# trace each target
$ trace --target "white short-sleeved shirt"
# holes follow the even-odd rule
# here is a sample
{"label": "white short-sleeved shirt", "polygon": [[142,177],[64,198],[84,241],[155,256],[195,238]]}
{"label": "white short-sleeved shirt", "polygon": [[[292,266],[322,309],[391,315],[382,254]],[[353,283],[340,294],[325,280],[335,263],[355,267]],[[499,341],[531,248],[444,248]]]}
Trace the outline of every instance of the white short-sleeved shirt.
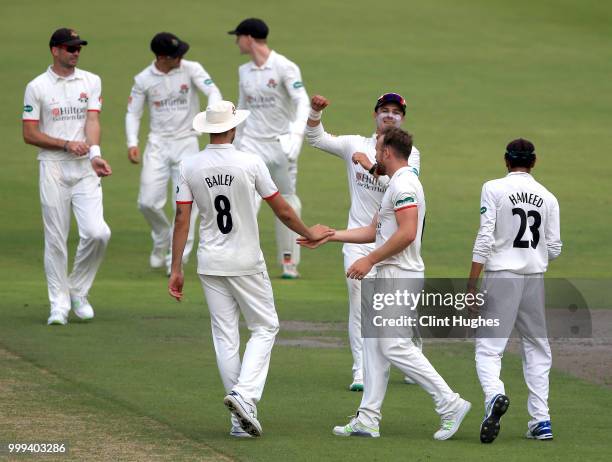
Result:
{"label": "white short-sleeved shirt", "polygon": [[259,194],[263,199],[269,200],[277,195],[278,191],[265,164],[258,156],[236,150],[231,144],[209,144],[203,151],[182,161],[176,199],[178,204],[196,202],[201,217],[198,256],[198,274],[232,276],[255,274],[266,270],[265,261],[260,247],[257,217],[258,206],[255,202],[255,193]]}
{"label": "white short-sleeved shirt", "polygon": [[391,178],[381,203],[378,218],[376,237],[376,248],[381,247],[399,229],[395,213],[408,208],[417,208],[418,214],[417,234],[415,239],[409,246],[399,253],[379,263],[379,265],[394,265],[405,271],[423,272],[425,268],[420,253],[422,234],[426,210],[424,192],[421,184],[416,174],[408,167],[403,167],[396,171]]}
{"label": "white short-sleeved shirt", "polygon": [[[47,71],[37,77],[28,84],[25,91],[22,121],[38,121],[40,131],[50,137],[74,141],[86,141],[85,128],[87,112],[92,111],[100,112],[102,106],[101,85],[100,77],[92,73],[76,68],[71,76],[65,77],[57,75],[50,66]],[[87,156],[78,157],[60,150],[41,149],[39,149],[38,160],[87,160]]]}
{"label": "white short-sleeved shirt", "polygon": [[179,67],[166,73],[159,71],[153,63],[146,68],[135,77],[133,86],[128,101],[126,121],[127,142],[129,146],[137,146],[139,122],[143,114],[145,104],[149,106],[150,116],[150,134],[178,138],[189,136],[195,136],[192,126],[193,119],[200,110],[200,102],[196,89],[200,90],[207,96],[209,105],[221,100],[221,93],[209,75],[200,63],[183,59]]}
{"label": "white short-sleeved shirt", "polygon": [[548,261],[557,257],[561,251],[559,204],[555,196],[526,172],[511,172],[506,177],[486,182],[482,188],[480,216],[480,226],[473,250],[473,261],[485,264],[485,271],[509,271],[520,274],[544,273],[547,269]]}
{"label": "white short-sleeved shirt", "polygon": [[[266,63],[259,67],[252,61],[239,66],[239,108],[250,110],[251,114],[241,130],[241,135],[256,138],[273,138],[290,132],[290,123],[297,117],[298,103],[307,108],[303,116],[307,117],[309,103],[307,94],[303,84],[300,70],[297,65],[275,51],[271,51]],[[301,124],[306,122],[305,118]]]}

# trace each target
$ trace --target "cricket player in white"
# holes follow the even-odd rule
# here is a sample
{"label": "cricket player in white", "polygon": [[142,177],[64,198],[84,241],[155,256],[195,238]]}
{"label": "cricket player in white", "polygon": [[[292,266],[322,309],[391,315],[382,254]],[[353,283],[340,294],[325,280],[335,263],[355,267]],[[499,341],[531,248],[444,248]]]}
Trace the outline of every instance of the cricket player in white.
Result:
{"label": "cricket player in white", "polygon": [[[296,192],[297,160],[300,152],[309,111],[309,99],[303,84],[299,66],[269,48],[266,41],[269,31],[267,25],[259,19],[251,18],[243,21],[230,34],[236,35],[236,41],[241,53],[250,55],[251,61],[240,66],[239,71],[239,95],[238,108],[251,111],[251,116],[238,130],[235,143],[238,149],[257,154],[263,159],[282,195],[300,216],[301,204]],[[300,276],[297,269],[300,259],[300,248],[296,243],[296,235],[276,219],[276,239],[278,260],[282,267],[282,278],[293,279]]]}
{"label": "cricket player in white", "polygon": [[[390,181],[382,199],[379,212],[368,226],[336,232],[318,243],[299,238],[301,244],[311,248],[317,247],[327,241],[359,243],[376,242],[375,249],[365,256],[356,260],[347,270],[348,277],[360,280],[367,276],[376,264],[376,280],[412,279],[422,288],[424,273],[424,265],[420,255],[420,245],[425,213],[425,202],[423,190],[418,178],[408,165],[408,160],[412,147],[412,137],[399,128],[392,127],[384,130],[376,142],[377,172],[390,176]],[[381,410],[389,376],[390,365],[394,365],[429,393],[434,400],[437,412],[441,418],[441,425],[433,438],[439,440],[446,440],[456,433],[471,404],[452,391],[410,337],[396,338],[373,338],[364,338],[363,352],[364,358],[364,393],[357,414],[347,425],[334,427],[333,434],[340,436],[356,436],[379,437],[379,423],[382,417]]]}
{"label": "cricket player in white", "polygon": [[[386,127],[400,127],[405,118],[406,106],[405,98],[396,93],[385,93],[377,100],[373,115],[376,125],[376,132],[370,138],[357,135],[333,136],[325,131],[320,121],[323,111],[329,104],[329,99],[316,94],[311,101],[311,109],[306,130],[306,139],[310,145],[343,159],[346,165],[349,190],[351,201],[347,229],[368,226],[379,207],[389,181],[388,176],[378,176],[375,170],[375,147],[377,138]],[[349,387],[350,391],[363,391],[363,362],[362,358],[363,340],[361,336],[361,286],[360,281],[346,277],[349,296],[349,320],[348,325],[349,339],[353,360],[352,372],[353,380]],[[373,243],[358,244],[348,243],[343,246],[345,273],[356,260],[369,254],[375,247]],[[420,168],[420,152],[413,146],[409,161],[410,168],[418,175]],[[371,277],[375,276],[373,268]]]}
{"label": "cricket player in white", "polygon": [[[156,57],[155,61],[136,76],[129,98],[125,120],[129,160],[135,164],[139,163],[138,132],[145,105],[149,106],[150,126],[147,144],[144,152],[138,201],[139,208],[152,229],[153,249],[150,256],[150,266],[154,268],[166,267],[169,273],[171,256],[169,252],[171,236],[171,224],[163,210],[167,199],[168,179],[172,179],[172,193],[174,197],[178,178],[178,165],[184,157],[199,152],[198,139],[191,126],[193,119],[200,109],[197,89],[207,96],[209,105],[222,99],[220,91],[200,63],[183,59],[190,46],[171,33],[162,32],[155,35],[151,42],[151,49]],[[191,230],[182,261],[187,262],[193,246],[197,209],[193,207]]]}
{"label": "cricket player in white", "polygon": [[[23,132],[24,142],[39,147],[40,175],[39,183],[45,241],[44,262],[50,305],[48,324],[65,325],[71,308],[79,319],[89,320],[94,317],[94,311],[87,298],[110,237],[110,230],[104,220],[100,177],[111,175],[111,166],[101,157],[99,112],[102,104],[100,76],[76,68],[82,46],[88,45],[73,29],[61,28],[54,32],[49,44],[54,63],[46,71],[28,84],[25,91],[23,117]],[[67,275],[67,238],[70,231],[70,210],[74,211],[80,238],[72,272]]]}
{"label": "cricket player in white", "polygon": [[[193,122],[194,129],[202,133],[210,133],[211,143],[197,155],[184,159],[181,166],[173,241],[172,270],[169,282],[169,293],[179,301],[182,296],[183,278],[181,258],[190,225],[189,217],[194,200],[201,217],[198,257],[198,270],[210,312],[213,340],[219,369],[227,396],[223,400],[233,414],[230,434],[237,437],[260,436],[263,431],[257,417],[256,405],[261,398],[269,366],[271,352],[279,326],[271,286],[259,241],[256,194],[265,200],[279,219],[296,233],[309,239],[321,239],[334,232],[321,225],[306,227],[288,203],[281,196],[264,163],[258,156],[239,151],[231,144],[235,136],[235,128],[249,116],[249,111],[236,110],[232,102],[222,101],[208,107],[206,111],[197,115]],[[239,323],[241,312],[251,333],[241,364],[239,353],[240,342]]]}
{"label": "cricket player in white", "polygon": [[505,393],[504,383],[500,380],[501,360],[510,334],[515,325],[520,335],[524,376],[529,391],[527,407],[531,418],[528,424],[527,438],[543,440],[553,438],[548,405],[549,376],[552,360],[550,347],[546,334],[543,276],[549,261],[558,257],[561,252],[559,204],[555,196],[529,174],[536,161],[535,149],[532,143],[524,139],[516,139],[506,146],[505,161],[509,173],[503,178],[486,182],[482,188],[480,228],[475,242],[468,289],[475,293],[478,278],[484,267],[482,290],[486,290],[486,301],[483,312],[488,318],[499,318],[500,328],[478,333],[476,341],[476,368],[485,396],[485,417],[481,425],[480,439],[484,443],[491,443],[499,434],[501,418],[508,409],[509,400]]}

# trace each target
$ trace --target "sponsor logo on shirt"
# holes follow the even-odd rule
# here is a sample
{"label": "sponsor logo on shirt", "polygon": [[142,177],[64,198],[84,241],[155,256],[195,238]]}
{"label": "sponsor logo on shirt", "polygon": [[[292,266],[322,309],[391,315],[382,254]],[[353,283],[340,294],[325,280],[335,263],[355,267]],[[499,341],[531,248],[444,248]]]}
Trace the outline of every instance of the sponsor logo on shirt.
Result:
{"label": "sponsor logo on shirt", "polygon": [[89,98],[88,97],[87,93],[83,92],[81,92],[79,97],[78,100],[83,103],[87,103]]}
{"label": "sponsor logo on shirt", "polygon": [[304,86],[302,82],[301,81],[297,81],[293,83],[293,88],[296,89],[302,88]]}
{"label": "sponsor logo on shirt", "polygon": [[74,120],[81,120],[85,119],[85,115],[87,111],[87,107],[75,107],[71,106],[69,107],[60,107],[52,108],[50,111],[53,121],[54,122]]}
{"label": "sponsor logo on shirt", "polygon": [[278,84],[277,83],[274,78],[270,78],[267,84],[267,87],[270,88],[276,88]]}
{"label": "sponsor logo on shirt", "polygon": [[186,84],[182,84],[180,88],[179,92],[184,95],[188,93],[189,89],[189,86]]}
{"label": "sponsor logo on shirt", "polygon": [[396,201],[395,206],[395,207],[399,207],[403,206],[408,205],[415,202],[414,198],[409,196],[404,198],[403,198]]}
{"label": "sponsor logo on shirt", "polygon": [[213,80],[209,78],[205,80],[204,79],[204,84],[207,85],[211,85],[213,84]]}
{"label": "sponsor logo on shirt", "polygon": [[247,104],[250,109],[271,108],[276,106],[276,98],[273,96],[263,96],[255,97],[248,95],[246,99]]}
{"label": "sponsor logo on shirt", "polygon": [[156,110],[168,112],[183,111],[187,110],[188,106],[188,100],[182,96],[178,98],[169,98],[161,100],[153,101],[153,104]]}
{"label": "sponsor logo on shirt", "polygon": [[386,186],[381,185],[372,175],[367,174],[359,172],[355,172],[355,177],[357,185],[365,189],[377,192],[384,193],[386,190]]}
{"label": "sponsor logo on shirt", "polygon": [[480,212],[481,216],[483,214],[487,211],[487,208],[483,206],[480,208]]}
{"label": "sponsor logo on shirt", "polygon": [[23,111],[29,113],[33,111],[33,107],[30,105],[25,105],[23,110],[25,110]]}

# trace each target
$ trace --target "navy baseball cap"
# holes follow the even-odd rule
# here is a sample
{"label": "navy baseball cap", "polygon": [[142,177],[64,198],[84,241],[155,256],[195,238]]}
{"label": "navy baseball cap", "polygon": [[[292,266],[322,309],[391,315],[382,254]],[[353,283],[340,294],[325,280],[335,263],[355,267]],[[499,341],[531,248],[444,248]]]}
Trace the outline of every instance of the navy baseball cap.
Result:
{"label": "navy baseball cap", "polygon": [[249,35],[256,39],[266,39],[269,32],[269,28],[263,20],[255,18],[249,18],[244,20],[233,30],[228,32],[228,34],[233,35]]}
{"label": "navy baseball cap", "polygon": [[82,40],[76,31],[72,29],[68,28],[60,28],[55,31],[52,35],[49,42],[49,47],[56,47],[60,45],[73,46],[84,46],[88,44],[88,41]]}
{"label": "navy baseball cap", "polygon": [[398,105],[401,109],[404,115],[406,114],[406,102],[404,98],[397,93],[388,93],[381,95],[378,99],[374,109],[375,113],[379,108],[388,103],[394,103]]}
{"label": "navy baseball cap", "polygon": [[162,32],[155,35],[152,40],[150,46],[153,53],[157,56],[168,56],[174,58],[185,55],[189,48],[189,44],[181,40],[174,34],[167,32]]}

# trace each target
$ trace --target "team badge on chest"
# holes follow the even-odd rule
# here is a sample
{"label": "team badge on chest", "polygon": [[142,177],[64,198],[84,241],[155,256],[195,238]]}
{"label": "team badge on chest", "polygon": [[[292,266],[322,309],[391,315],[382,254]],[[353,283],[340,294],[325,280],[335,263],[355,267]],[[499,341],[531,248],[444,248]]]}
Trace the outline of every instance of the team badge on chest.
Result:
{"label": "team badge on chest", "polygon": [[87,103],[88,101],[88,97],[87,93],[83,92],[81,92],[79,97],[78,100],[83,103]]}
{"label": "team badge on chest", "polygon": [[278,84],[275,80],[276,79],[270,78],[267,84],[267,87],[270,88],[276,88]]}
{"label": "team badge on chest", "polygon": [[189,89],[189,86],[186,84],[182,84],[180,88],[179,92],[184,95],[188,93]]}

